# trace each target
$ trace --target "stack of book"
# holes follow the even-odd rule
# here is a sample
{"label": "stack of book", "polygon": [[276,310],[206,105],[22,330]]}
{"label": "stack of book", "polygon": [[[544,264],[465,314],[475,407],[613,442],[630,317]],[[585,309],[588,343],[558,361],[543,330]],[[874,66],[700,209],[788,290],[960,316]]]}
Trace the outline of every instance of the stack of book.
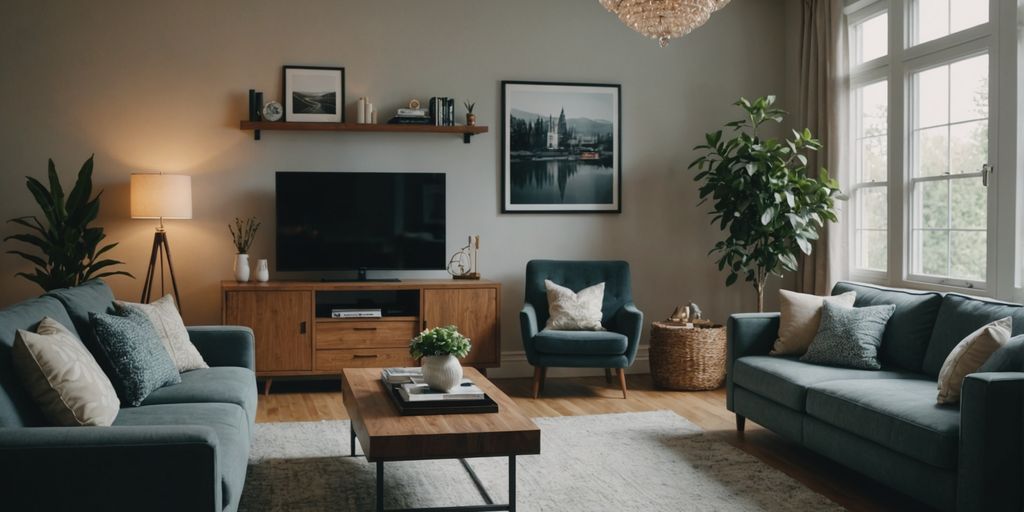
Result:
{"label": "stack of book", "polygon": [[430,116],[433,120],[436,126],[455,126],[454,98],[442,97],[434,97],[430,99]]}
{"label": "stack of book", "polygon": [[424,381],[421,368],[389,368],[382,370],[381,379],[391,396],[401,415],[425,415],[479,413],[498,412],[497,404],[469,379],[463,379],[460,385],[454,389],[446,392],[432,390]]}
{"label": "stack of book", "polygon": [[427,110],[419,108],[398,108],[396,115],[389,120],[387,124],[404,124],[427,125],[434,124],[434,120],[430,115]]}

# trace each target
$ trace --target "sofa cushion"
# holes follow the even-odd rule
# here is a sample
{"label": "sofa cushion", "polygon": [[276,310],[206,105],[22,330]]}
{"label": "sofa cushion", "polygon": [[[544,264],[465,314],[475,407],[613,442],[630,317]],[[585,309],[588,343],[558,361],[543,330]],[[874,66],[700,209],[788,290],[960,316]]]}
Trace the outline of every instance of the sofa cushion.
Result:
{"label": "sofa cushion", "polygon": [[940,468],[955,469],[957,462],[960,412],[958,408],[935,404],[936,382],[923,376],[917,379],[879,379],[841,380],[818,383],[810,386],[807,395],[807,413],[812,417],[917,460]]}
{"label": "sofa cushion", "polygon": [[752,392],[798,411],[804,411],[805,407],[808,387],[814,384],[835,380],[866,379],[920,379],[921,375],[897,369],[866,370],[821,366],[803,362],[791,357],[763,356],[747,356],[739,359],[734,363],[733,380],[736,384]]}
{"label": "sofa cushion", "polygon": [[535,349],[539,352],[549,354],[613,355],[620,355],[626,352],[628,341],[626,336],[610,331],[564,331],[544,329],[533,338]]}
{"label": "sofa cushion", "polygon": [[1024,371],[1024,334],[1010,339],[1005,345],[1001,347],[989,357],[978,371],[981,372],[1019,372]]}
{"label": "sofa cushion", "polygon": [[[222,403],[194,403],[190,404],[163,404],[121,409],[112,427],[125,426],[153,426],[198,425],[211,427],[218,435],[217,458],[221,474],[222,500],[224,508],[237,506],[245,479],[250,444],[246,415],[242,408],[234,404]],[[173,468],[160,468],[164,470],[173,470]]]}
{"label": "sofa cushion", "polygon": [[0,428],[9,427],[38,426],[46,424],[40,409],[35,405],[13,370],[12,349],[18,329],[34,331],[44,317],[53,318],[77,335],[74,325],[61,303],[54,298],[41,297],[21,302],[0,311]]}
{"label": "sofa cushion", "polygon": [[[91,326],[89,317],[90,313],[105,313],[111,311],[114,299],[113,293],[102,279],[94,279],[76,287],[66,288],[50,291],[46,295],[55,298],[61,302],[78,332],[79,337],[95,356],[102,366],[103,362],[99,356],[98,349],[95,343],[95,335]],[[109,370],[105,366],[103,370]]]}
{"label": "sofa cushion", "polygon": [[895,305],[896,309],[887,324],[880,349],[880,360],[884,366],[894,366],[915,372],[921,371],[931,335],[942,301],[942,295],[938,293],[897,289],[847,282],[838,282],[831,291],[833,295],[854,291],[857,295],[854,305],[860,307],[889,304]]}
{"label": "sofa cushion", "polygon": [[162,343],[174,362],[178,371],[182,372],[202,368],[208,368],[208,366],[195,346],[190,339],[187,329],[177,309],[173,295],[167,295],[149,304],[133,303],[117,301],[120,306],[138,309],[150,320]]}
{"label": "sofa cushion", "polygon": [[924,362],[924,373],[937,377],[946,358],[957,344],[972,332],[989,323],[1008,316],[1012,318],[1012,335],[1016,336],[1024,333],[1024,308],[1020,305],[980,299],[957,294],[947,294],[943,299],[939,313]]}
{"label": "sofa cushion", "polygon": [[234,367],[216,367],[189,371],[180,375],[181,383],[163,387],[154,391],[142,402],[142,406],[162,404],[201,403],[232,403],[244,408],[250,424],[254,423],[257,403],[257,390],[254,372],[246,368]]}
{"label": "sofa cushion", "polygon": [[824,302],[830,302],[853,308],[857,292],[850,292],[838,295],[824,297],[785,290],[780,290],[779,296],[780,306],[780,320],[777,338],[769,355],[803,355],[814,339],[820,325]]}
{"label": "sofa cushion", "polygon": [[882,369],[878,358],[878,349],[888,321],[896,307],[892,304],[857,308],[847,307],[830,302],[824,302],[821,321],[817,334],[805,354],[801,357],[801,361],[812,363],[872,370]]}
{"label": "sofa cushion", "polygon": [[996,351],[1007,343],[1010,338],[1011,318],[1006,317],[986,325],[970,334],[956,346],[946,359],[939,373],[937,402],[941,404],[954,404],[959,402],[961,389],[964,380],[968,374],[977,372]]}
{"label": "sofa cushion", "polygon": [[172,360],[160,341],[150,321],[142,312],[132,308],[118,306],[116,314],[90,313],[91,320],[96,336],[96,340],[110,369],[109,375],[124,405],[137,406],[153,391],[167,385],[176,384],[182,380]]}

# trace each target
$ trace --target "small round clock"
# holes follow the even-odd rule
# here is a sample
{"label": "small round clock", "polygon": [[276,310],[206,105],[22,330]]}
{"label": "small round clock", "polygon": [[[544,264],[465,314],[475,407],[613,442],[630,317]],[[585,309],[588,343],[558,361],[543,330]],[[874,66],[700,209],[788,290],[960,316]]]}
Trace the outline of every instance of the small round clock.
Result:
{"label": "small round clock", "polygon": [[280,120],[283,116],[283,106],[278,102],[274,101],[270,101],[264,104],[262,112],[263,119],[266,121],[275,122]]}

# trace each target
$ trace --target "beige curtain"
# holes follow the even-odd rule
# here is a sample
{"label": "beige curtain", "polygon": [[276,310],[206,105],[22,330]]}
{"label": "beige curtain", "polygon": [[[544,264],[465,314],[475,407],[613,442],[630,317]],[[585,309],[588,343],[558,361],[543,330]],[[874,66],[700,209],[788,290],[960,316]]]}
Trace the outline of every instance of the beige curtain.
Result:
{"label": "beige curtain", "polygon": [[[823,150],[809,158],[808,169],[826,167],[832,176],[840,181],[844,192],[848,191],[845,185],[849,171],[844,163],[847,117],[846,95],[848,80],[846,57],[847,42],[842,0],[802,0],[800,41],[799,94],[797,101],[797,120],[800,128],[807,127],[823,144]],[[796,281],[797,291],[825,295],[837,279],[845,278],[848,253],[842,213],[846,205],[840,202],[840,224],[832,224],[822,231],[811,255],[802,255]]]}

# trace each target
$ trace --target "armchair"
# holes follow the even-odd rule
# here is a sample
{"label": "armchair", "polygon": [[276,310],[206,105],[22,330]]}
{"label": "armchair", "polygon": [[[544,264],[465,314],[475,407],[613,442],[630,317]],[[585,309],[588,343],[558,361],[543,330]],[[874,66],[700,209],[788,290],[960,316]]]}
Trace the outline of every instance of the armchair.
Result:
{"label": "armchair", "polygon": [[[575,261],[531,260],[526,267],[525,303],[520,313],[520,320],[524,349],[529,363],[534,366],[533,397],[537,397],[543,388],[548,367],[604,368],[607,382],[611,382],[611,370],[615,368],[624,399],[627,395],[625,371],[635,361],[643,324],[643,313],[633,304],[629,264],[624,261]],[[602,324],[607,331],[557,331],[544,329],[549,313],[546,290],[544,284],[545,279],[577,291],[604,281],[605,291],[602,307]]]}

